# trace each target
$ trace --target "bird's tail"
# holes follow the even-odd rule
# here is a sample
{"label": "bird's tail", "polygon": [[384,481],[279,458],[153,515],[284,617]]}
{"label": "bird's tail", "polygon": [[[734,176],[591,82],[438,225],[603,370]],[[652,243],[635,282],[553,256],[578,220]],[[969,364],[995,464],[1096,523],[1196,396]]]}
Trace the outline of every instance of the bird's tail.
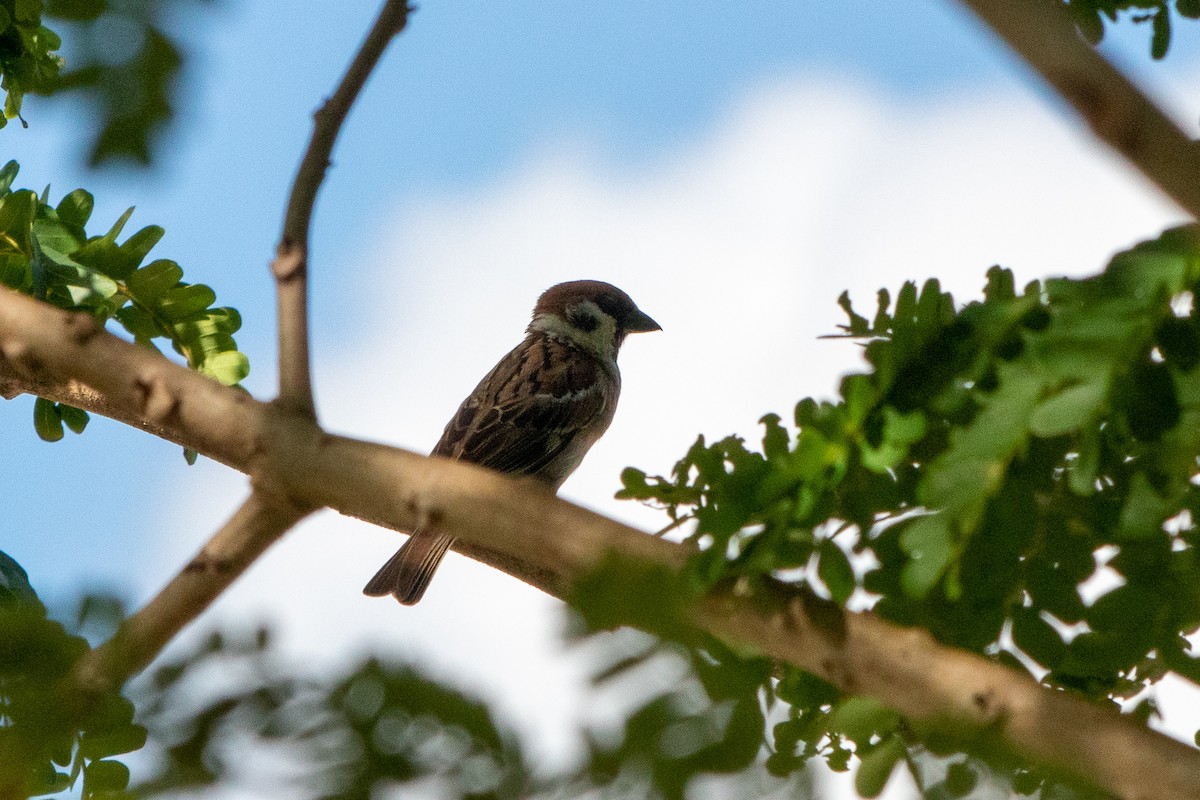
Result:
{"label": "bird's tail", "polygon": [[393,595],[401,604],[414,605],[420,600],[443,557],[453,541],[453,537],[419,529],[413,533],[405,543],[374,576],[364,588],[363,593],[369,596]]}

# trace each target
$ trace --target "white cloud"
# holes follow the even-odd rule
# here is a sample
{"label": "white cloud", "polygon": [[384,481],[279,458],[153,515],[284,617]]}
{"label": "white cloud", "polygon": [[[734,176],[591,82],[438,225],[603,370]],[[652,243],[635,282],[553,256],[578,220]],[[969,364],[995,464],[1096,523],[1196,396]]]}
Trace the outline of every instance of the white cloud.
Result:
{"label": "white cloud", "polygon": [[[1095,271],[1113,251],[1152,234],[1181,216],[1130,170],[1025,92],[992,87],[900,105],[839,78],[798,78],[756,87],[736,100],[718,125],[669,158],[632,174],[569,145],[533,154],[522,169],[470,190],[422,199],[397,210],[377,249],[349,256],[335,270],[360,270],[364,293],[354,326],[362,338],[318,345],[319,405],[329,428],[423,450],[432,446],[453,409],[491,365],[520,338],[536,294],[556,281],[588,277],[617,283],[665,327],[663,333],[631,338],[622,356],[625,393],[614,425],[562,495],[650,530],[664,521],[656,512],[612,500],[620,468],[630,464],[666,472],[697,435],[756,434],[756,419],[768,410],[787,414],[799,396],[830,396],[840,375],[858,364],[854,345],[818,339],[842,320],[834,300],[844,288],[870,310],[876,288],[936,275],[960,297],[976,295],[986,267],[998,262],[1015,268],[1020,279]],[[504,712],[555,757],[572,751],[572,722],[584,711],[577,687],[583,667],[560,651],[558,604],[499,574],[451,555],[423,604],[413,610],[359,596],[360,587],[401,540],[399,536],[325,513],[280,544],[217,605],[225,615],[270,614],[284,627],[286,643],[300,656],[331,663],[374,642],[412,655],[498,700]],[[191,508],[197,541],[208,532],[212,484],[202,480],[171,506]]]}

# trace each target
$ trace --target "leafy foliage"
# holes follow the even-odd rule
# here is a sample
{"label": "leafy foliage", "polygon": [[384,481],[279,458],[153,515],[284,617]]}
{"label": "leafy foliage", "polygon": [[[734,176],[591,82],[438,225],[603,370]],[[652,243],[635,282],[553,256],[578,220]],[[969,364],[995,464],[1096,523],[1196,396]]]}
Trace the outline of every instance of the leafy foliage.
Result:
{"label": "leafy foliage", "polygon": [[[214,307],[215,294],[209,286],[184,282],[182,269],[174,261],[163,259],[142,263],[164,232],[160,226],[146,226],[118,244],[117,240],[134,209],[130,208],[104,235],[89,235],[85,229],[93,209],[93,195],[82,189],[75,189],[54,206],[49,203],[49,188],[39,197],[34,191],[11,189],[19,168],[15,161],[0,169],[0,283],[66,309],[85,311],[101,321],[116,320],[138,343],[156,350],[155,340],[164,339],[187,361],[188,366],[227,385],[237,385],[249,372],[248,358],[238,350],[233,335],[241,326],[240,314],[233,308]],[[39,398],[35,404],[35,429],[44,440],[55,441],[64,437],[64,425],[79,434],[87,424],[86,412]]]}
{"label": "leafy foliage", "polygon": [[[760,660],[751,673],[733,673],[704,658],[679,670],[687,651],[677,645],[627,631],[612,637],[587,636],[606,665],[596,676],[596,685],[610,687],[636,671],[640,695],[650,697],[619,731],[598,727],[586,733],[590,756],[575,767],[556,771],[533,767],[515,733],[497,721],[486,705],[408,665],[370,658],[329,677],[310,677],[289,667],[275,654],[266,628],[216,631],[160,661],[124,693],[98,696],[89,703],[71,692],[70,670],[89,649],[88,639],[110,639],[122,621],[121,605],[110,598],[87,598],[73,615],[74,631],[49,618],[17,562],[0,552],[0,730],[0,796],[18,798],[75,789],[84,800],[172,797],[222,786],[241,788],[245,793],[364,800],[396,788],[425,797],[488,800],[606,796],[629,798],[680,798],[696,775],[720,773],[737,788],[731,796],[750,798],[791,786],[787,796],[798,797],[804,781],[780,782],[750,768],[758,755],[765,700],[757,690],[770,666]],[[132,774],[125,754],[144,750]],[[252,772],[236,769],[251,759],[259,766]],[[708,652],[733,659],[714,642]],[[664,660],[673,660],[674,668],[663,671]]]}
{"label": "leafy foliage", "polygon": [[[126,766],[112,757],[141,748],[146,742],[146,728],[133,722],[134,708],[131,702],[115,693],[98,696],[88,707],[63,696],[62,685],[76,661],[89,649],[86,639],[46,616],[46,610],[25,582],[17,591],[0,592],[0,797],[25,797],[58,792],[80,782],[84,797],[100,797],[125,788],[129,775]],[[80,623],[93,622],[110,634],[113,629],[113,603],[85,600],[76,616]],[[0,553],[0,568],[11,589],[14,573],[20,585],[25,573],[9,556]]]}
{"label": "leafy foliage", "polygon": [[[162,23],[178,13],[178,7],[209,0],[0,0],[0,67],[6,99],[0,127],[20,115],[23,98],[29,93],[50,94],[72,91],[93,107],[88,117],[101,120],[89,148],[92,166],[124,158],[147,166],[151,162],[156,135],[173,117],[184,56]],[[56,52],[63,46],[59,33],[43,25],[43,17],[55,18],[55,27],[68,33],[70,63]]]}
{"label": "leafy foliage", "polygon": [[90,145],[89,159],[93,166],[116,160],[131,160],[142,165],[150,165],[156,146],[160,146],[161,134],[175,114],[181,79],[186,62],[185,55],[169,30],[169,20],[177,20],[194,5],[210,4],[212,0],[46,0],[47,13],[64,21],[71,46],[68,68],[62,72],[44,88],[51,93],[71,91],[90,107],[89,116],[101,120]]}
{"label": "leafy foliage", "polygon": [[[1170,0],[1064,0],[1079,31],[1093,46],[1103,40],[1106,17],[1111,24],[1117,22],[1121,14],[1126,14],[1135,24],[1149,24],[1152,31],[1150,49],[1153,58],[1162,59],[1166,54],[1170,44],[1172,28]],[[1174,0],[1174,12],[1183,18],[1194,19],[1200,18],[1200,0]]]}
{"label": "leafy foliage", "polygon": [[[935,281],[905,285],[894,300],[882,290],[872,320],[858,314],[845,294],[846,335],[864,342],[869,371],[844,378],[837,403],[803,400],[795,408],[793,432],[775,415],[765,416],[761,452],[734,437],[710,444],[701,437],[667,478],[626,469],[620,496],[658,503],[676,520],[695,520],[688,540],[699,548],[685,572],[685,590],[697,595],[727,580],[754,590],[767,577],[791,580],[839,603],[855,602],[892,621],[926,628],[944,643],[972,651],[1105,703],[1136,699],[1135,715],[1143,720],[1155,712],[1151,687],[1168,671],[1200,681],[1186,635],[1200,627],[1200,562],[1195,524],[1200,430],[1200,319],[1193,294],[1200,288],[1198,229],[1179,227],[1115,257],[1102,274],[1085,280],[1053,279],[1017,290],[1009,270],[990,269],[983,299],[959,309]],[[774,729],[772,764],[782,771],[817,754],[843,768],[852,749],[860,758],[859,789],[870,796],[903,755],[904,720],[861,699],[840,700],[835,690],[809,675],[785,672],[774,693],[791,706],[790,719]],[[955,742],[969,751],[981,742]]]}
{"label": "leafy foliage", "polygon": [[24,97],[27,93],[42,90],[53,82],[59,74],[64,62],[55,52],[62,46],[58,35],[41,24],[42,8],[41,0],[0,0],[0,86],[6,93],[3,115],[0,115],[0,128],[5,127],[10,119],[19,118]]}

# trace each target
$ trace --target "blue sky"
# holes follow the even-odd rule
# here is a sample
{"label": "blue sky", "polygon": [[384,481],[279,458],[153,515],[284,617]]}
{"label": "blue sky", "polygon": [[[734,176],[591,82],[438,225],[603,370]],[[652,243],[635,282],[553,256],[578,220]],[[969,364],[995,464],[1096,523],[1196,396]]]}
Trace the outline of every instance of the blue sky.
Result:
{"label": "blue sky", "polygon": [[[427,1],[386,56],[347,123],[317,207],[313,243],[313,314],[318,404],[332,428],[420,449],[429,448],[463,393],[519,336],[535,294],[554,280],[598,276],[623,285],[667,330],[625,346],[626,398],[612,430],[563,494],[651,529],[656,517],[610,500],[621,465],[667,470],[699,431],[753,433],[757,416],[828,388],[856,362],[852,351],[813,339],[837,322],[833,299],[846,286],[865,299],[876,287],[936,273],[959,291],[972,291],[991,262],[1012,263],[1023,277],[1100,268],[1106,254],[1179,218],[1174,210],[1088,137],[1013,57],[956,4],[943,2],[740,3],[709,12],[691,4],[622,0],[600,4]],[[291,176],[309,134],[311,113],[330,90],[377,10],[375,2],[227,3],[182,14],[196,73],[163,166],[148,174],[83,171],[72,134],[81,121],[71,110],[30,99],[24,111],[31,128],[0,131],[0,156],[21,161],[20,186],[93,190],[100,225],[136,204],[132,225],[161,224],[168,233],[154,252],[181,262],[190,280],[208,283],[247,320],[239,341],[252,360],[251,391],[265,399],[274,392],[273,289],[267,273]],[[246,481],[207,461],[188,469],[177,448],[103,420],[55,445],[33,435],[30,398],[0,404],[0,482],[7,498],[0,547],[26,566],[36,588],[54,595],[82,586],[120,587],[135,599],[147,597],[235,506]],[[357,647],[394,641],[470,680],[469,665],[513,619],[538,616],[542,638],[524,643],[553,663],[551,608],[507,579],[454,562],[438,577],[447,587],[473,585],[505,612],[464,602],[437,586],[414,611],[359,599],[359,586],[400,538],[327,516],[307,525],[240,584],[224,610],[308,613],[290,640],[301,653],[322,637],[341,636]],[[1195,132],[1200,112],[1198,27],[1181,25],[1166,63],[1150,63],[1146,30],[1125,25],[1105,48],[1158,90]],[[438,650],[425,631],[457,625],[459,651]],[[493,676],[491,690],[520,707],[521,686]],[[558,686],[521,662],[531,681]]]}

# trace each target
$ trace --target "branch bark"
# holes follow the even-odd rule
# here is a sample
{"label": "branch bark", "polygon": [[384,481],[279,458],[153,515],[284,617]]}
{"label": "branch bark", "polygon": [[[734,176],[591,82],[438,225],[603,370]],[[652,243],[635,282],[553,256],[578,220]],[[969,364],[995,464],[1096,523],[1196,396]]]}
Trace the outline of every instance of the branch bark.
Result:
{"label": "branch bark", "polygon": [[1097,136],[1124,157],[1196,219],[1200,219],[1200,147],[1111,64],[1080,38],[1061,0],[961,0],[1076,109]]}
{"label": "branch bark", "polygon": [[[513,479],[471,465],[324,433],[311,419],[280,405],[257,402],[100,330],[90,318],[57,309],[14,292],[0,290],[0,371],[11,382],[84,383],[128,417],[142,417],[156,409],[156,421],[184,443],[250,474],[256,485],[300,508],[325,506],[404,532],[420,521],[456,535],[467,553],[559,597],[609,551],[678,569],[687,557],[686,550],[559,499],[534,482]],[[817,674],[849,693],[870,696],[913,720],[955,724],[990,733],[1030,760],[1075,774],[1125,800],[1164,800],[1192,796],[1200,781],[1200,752],[1144,727],[1130,719],[971,654],[939,645],[924,631],[899,628],[867,614],[850,613],[791,586],[777,583],[769,596],[743,597],[731,591],[712,596],[697,613],[697,622],[720,637]],[[186,622],[184,605],[164,591],[153,614]]]}
{"label": "branch bark", "polygon": [[386,0],[372,28],[334,93],[314,115],[314,130],[291,189],[281,237],[271,268],[277,287],[280,401],[315,419],[315,409],[311,379],[307,309],[307,276],[310,226],[317,193],[329,166],[333,146],[351,107],[389,42],[405,28],[409,10],[406,0]]}

